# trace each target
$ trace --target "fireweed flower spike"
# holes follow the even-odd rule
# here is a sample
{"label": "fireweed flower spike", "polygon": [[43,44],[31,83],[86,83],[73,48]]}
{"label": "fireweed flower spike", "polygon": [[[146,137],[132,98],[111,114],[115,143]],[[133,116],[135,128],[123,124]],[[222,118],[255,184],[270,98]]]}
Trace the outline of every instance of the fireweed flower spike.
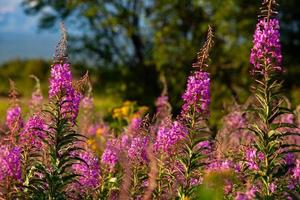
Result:
{"label": "fireweed flower spike", "polygon": [[277,13],[276,8],[278,5],[275,0],[263,0],[261,11],[260,19],[258,21],[254,35],[253,43],[253,47],[251,51],[250,62],[253,66],[252,71],[251,69],[252,74],[262,74],[266,75],[275,72],[282,71],[282,60],[280,38],[280,30],[279,21],[277,17]]}
{"label": "fireweed flower spike", "polygon": [[187,128],[179,121],[175,121],[172,123],[168,120],[166,119],[163,124],[162,124],[158,130],[157,136],[156,140],[154,144],[154,148],[156,152],[161,151],[169,154],[172,153],[172,147],[187,136],[188,132]]}
{"label": "fireweed flower spike", "polygon": [[[39,116],[35,115],[29,119],[21,139],[25,142],[37,147],[43,145],[44,152],[40,151],[34,152],[40,155],[41,161],[34,163],[34,166],[28,170],[25,182],[27,186],[33,186],[27,189],[29,197],[29,199],[67,199],[72,183],[79,182],[80,170],[74,170],[72,167],[80,163],[88,164],[85,160],[85,156],[80,154],[84,150],[81,145],[85,140],[84,136],[79,133],[78,134],[76,120],[78,112],[81,95],[77,88],[73,87],[70,66],[67,60],[66,51],[66,33],[63,25],[62,28],[62,38],[58,46],[57,50],[51,70],[49,92],[50,103],[41,114],[47,122],[47,127],[44,128],[43,121]],[[35,139],[37,135],[44,144],[40,144]]]}
{"label": "fireweed flower spike", "polygon": [[79,105],[81,98],[80,92],[76,91],[73,86],[72,81],[72,76],[70,67],[70,63],[68,62],[67,49],[67,35],[63,23],[61,27],[62,33],[62,37],[57,47],[54,59],[54,63],[51,68],[50,82],[49,91],[49,98],[51,99],[58,96],[62,98],[63,103],[62,108],[63,106],[63,112],[70,116],[71,120],[75,120],[78,114],[79,109]]}
{"label": "fireweed flower spike", "polygon": [[73,187],[83,195],[84,192],[90,192],[98,187],[100,183],[100,167],[98,158],[94,155],[94,153],[86,151],[86,152],[79,153],[79,157],[84,160],[87,164],[80,162],[82,163],[75,164],[71,167],[76,173],[80,175],[79,179],[79,183],[74,183]]}
{"label": "fireweed flower spike", "polygon": [[204,67],[208,67],[207,66],[206,62],[209,56],[209,51],[212,46],[213,42],[213,35],[211,27],[209,27],[208,32],[207,40],[202,48],[198,54],[197,58],[197,62],[193,64],[193,67],[197,69],[188,79],[187,86],[186,90],[182,97],[184,103],[182,107],[182,115],[184,116],[188,115],[192,110],[192,112],[201,113],[204,117],[208,116],[209,112],[210,98],[210,82],[209,73],[204,71]]}
{"label": "fireweed flower spike", "polygon": [[164,74],[162,73],[160,76],[160,80],[163,86],[163,89],[160,96],[156,99],[155,103],[156,109],[156,115],[157,121],[159,124],[163,120],[171,115],[171,106],[169,102],[168,91],[167,82]]}
{"label": "fireweed flower spike", "polygon": [[88,89],[87,93],[82,100],[82,108],[85,110],[83,111],[91,112],[93,111],[94,105],[93,92],[92,94],[93,87],[91,82],[88,77],[88,74],[86,74],[87,81],[86,79]]}
{"label": "fireweed flower spike", "polygon": [[282,65],[281,67],[282,61],[281,49],[280,38],[280,34],[279,30],[280,28],[278,19],[271,19],[261,18],[256,26],[256,30],[254,36],[253,43],[254,45],[251,51],[250,62],[253,66],[252,73],[264,73],[264,66],[266,66],[272,70],[282,71]]}
{"label": "fireweed flower spike", "polygon": [[[253,89],[254,95],[257,103],[253,105],[257,120],[251,125],[249,130],[256,136],[254,146],[255,150],[248,152],[248,165],[251,170],[246,172],[252,179],[255,185],[262,185],[262,189],[258,191],[258,198],[267,199],[279,198],[280,193],[278,187],[274,187],[275,181],[280,177],[285,177],[286,166],[282,166],[281,163],[285,163],[284,158],[287,153],[296,150],[297,145],[287,145],[282,142],[286,140],[290,133],[282,130],[292,126],[292,124],[278,123],[275,121],[284,114],[290,113],[289,109],[283,108],[282,102],[284,102],[281,93],[281,83],[276,78],[282,70],[281,64],[282,60],[279,36],[279,23],[274,10],[277,5],[275,0],[263,0],[262,17],[258,22],[254,36],[254,45],[251,54],[250,62],[254,66],[251,71],[256,83]],[[259,159],[264,162],[258,163],[252,162],[255,156],[254,152],[258,152],[256,156],[262,155]],[[291,134],[299,135],[299,133],[293,133]],[[281,174],[281,169],[284,173]]]}
{"label": "fireweed flower spike", "polygon": [[43,102],[43,95],[41,90],[40,83],[39,79],[35,76],[34,75],[30,75],[30,78],[34,79],[36,83],[35,90],[36,91],[33,91],[31,96],[30,105],[29,104],[30,109],[34,112],[38,112],[41,111]]}
{"label": "fireweed flower spike", "polygon": [[147,159],[146,150],[148,142],[148,138],[146,137],[141,137],[137,136],[132,139],[130,147],[128,150],[128,157],[133,160],[141,160],[146,161]]}
{"label": "fireweed flower spike", "polygon": [[[0,171],[0,182],[5,179],[7,178],[11,178],[11,179],[16,181],[20,181],[22,177],[21,166],[21,148],[18,147],[10,148],[7,146],[1,146],[0,149],[0,166],[1,164]],[[8,183],[6,184],[11,184],[9,183]]]}
{"label": "fireweed flower spike", "polygon": [[21,115],[21,107],[16,105],[16,106],[11,107],[7,110],[6,123],[7,126],[11,132],[15,132],[15,131],[20,129],[23,125],[23,123]]}
{"label": "fireweed flower spike", "polygon": [[82,114],[80,120],[79,118],[79,123],[83,125],[80,126],[80,130],[85,136],[89,137],[96,134],[99,125],[96,122],[95,124],[94,107],[94,101],[92,91],[93,89],[92,84],[88,79],[87,84],[88,90],[87,92],[82,99],[81,104]]}
{"label": "fireweed flower spike", "polygon": [[40,149],[43,146],[42,139],[45,138],[45,134],[46,126],[45,121],[37,114],[36,114],[29,118],[29,119],[26,123],[24,129],[20,134],[20,142],[22,146],[26,146],[30,148]]}
{"label": "fireweed flower spike", "polygon": [[[9,93],[10,101],[10,106],[7,111],[6,120],[6,124],[9,129],[11,133],[11,135],[18,132],[23,126],[23,120],[21,114],[21,108],[18,103],[18,97],[17,99],[18,93],[16,89],[15,84],[11,79],[10,81],[10,95]],[[12,139],[13,142],[14,140],[14,138],[10,138]]]}
{"label": "fireweed flower spike", "polygon": [[179,153],[177,157],[179,174],[182,174],[184,181],[179,180],[181,183],[178,189],[179,199],[192,198],[194,194],[193,191],[197,184],[195,186],[193,179],[200,180],[202,166],[205,161],[201,160],[208,154],[201,151],[204,149],[198,147],[199,143],[207,140],[208,132],[206,121],[209,115],[210,95],[210,82],[209,73],[204,70],[208,65],[207,62],[209,58],[209,52],[213,43],[213,34],[212,29],[209,25],[206,41],[197,56],[197,62],[192,65],[197,70],[188,78],[186,90],[182,97],[184,103],[182,107],[181,117],[182,125],[187,132],[185,135],[183,131],[181,131],[176,135],[180,140],[182,136],[184,145],[180,146],[181,153]]}
{"label": "fireweed flower spike", "polygon": [[101,159],[101,163],[102,163],[109,166],[111,169],[115,166],[118,161],[118,151],[117,143],[116,139],[112,139],[106,143],[106,148],[103,153]]}
{"label": "fireweed flower spike", "polygon": [[209,90],[210,86],[210,82],[209,73],[202,71],[195,71],[188,79],[187,87],[186,91],[182,97],[184,101],[184,105],[182,107],[182,113],[183,115],[187,114],[190,110],[194,108],[196,112],[206,114],[210,113],[209,112],[208,108],[210,103],[210,92]]}

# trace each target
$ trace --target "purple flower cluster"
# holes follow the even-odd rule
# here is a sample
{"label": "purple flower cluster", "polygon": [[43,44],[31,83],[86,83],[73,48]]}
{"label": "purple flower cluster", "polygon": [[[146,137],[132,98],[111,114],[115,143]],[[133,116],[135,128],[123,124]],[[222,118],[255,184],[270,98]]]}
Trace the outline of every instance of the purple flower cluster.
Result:
{"label": "purple flower cluster", "polygon": [[76,174],[79,174],[80,176],[78,180],[80,184],[77,189],[86,191],[87,190],[91,190],[97,187],[100,183],[100,178],[101,176],[100,171],[99,160],[93,153],[86,151],[85,152],[79,153],[79,157],[87,163],[82,163],[74,164],[72,167]]}
{"label": "purple flower cluster", "polygon": [[30,104],[30,108],[34,110],[38,110],[37,109],[42,107],[43,100],[43,96],[40,92],[34,91],[36,92],[33,92],[31,97]]}
{"label": "purple flower cluster", "polygon": [[190,179],[190,183],[188,183],[192,186],[196,186],[199,185],[203,183],[203,177],[199,177],[201,178],[192,178]]}
{"label": "purple flower cluster", "polygon": [[233,161],[228,160],[224,159],[226,160],[217,160],[209,164],[207,168],[207,171],[214,171],[227,170],[234,169],[238,171],[239,167],[232,162]]}
{"label": "purple flower cluster", "polygon": [[281,65],[282,61],[281,49],[280,38],[280,34],[279,30],[280,28],[278,19],[260,19],[256,27],[256,31],[255,32],[253,41],[254,45],[251,51],[250,63],[254,65],[254,69],[252,69],[252,72],[257,72],[255,71],[261,72],[265,64],[268,65],[272,65],[273,69],[281,71],[282,69]]}
{"label": "purple flower cluster", "polygon": [[0,181],[4,180],[4,179],[9,177],[14,179],[15,180],[21,180],[22,176],[21,165],[21,149],[18,147],[17,147],[10,149],[9,147],[5,146],[1,146],[0,149]]}
{"label": "purple flower cluster", "polygon": [[226,124],[226,128],[229,130],[237,130],[243,128],[245,128],[245,125],[246,121],[244,115],[243,117],[243,113],[236,111],[237,112],[233,112],[229,114],[225,117],[224,122]]}
{"label": "purple flower cluster", "polygon": [[82,94],[73,88],[66,94],[64,101],[66,101],[67,102],[63,104],[62,108],[62,112],[67,114],[68,116],[70,113],[71,118],[73,121],[77,118],[79,111],[79,106],[82,98]]}
{"label": "purple flower cluster", "polygon": [[75,120],[78,114],[79,110],[79,105],[82,97],[81,93],[75,90],[72,85],[72,76],[69,63],[64,63],[66,64],[54,64],[51,69],[50,85],[49,90],[49,98],[52,98],[56,96],[63,95],[64,97],[63,99],[64,103],[62,106],[62,111],[67,115],[71,115],[72,120]]}
{"label": "purple flower cluster", "polygon": [[274,193],[276,191],[277,187],[278,186],[274,183],[272,183],[269,185],[269,189],[270,193]]}
{"label": "purple flower cluster", "polygon": [[300,185],[300,161],[298,158],[296,161],[296,165],[293,171],[293,173],[292,177],[296,180],[297,180]]}
{"label": "purple flower cluster", "polygon": [[203,154],[207,155],[211,153],[213,149],[213,146],[211,141],[207,140],[205,141],[199,142],[197,145],[197,150],[198,148],[201,152]]}
{"label": "purple flower cluster", "polygon": [[127,128],[128,133],[135,134],[139,129],[142,123],[142,119],[137,117],[135,118],[133,118],[130,122],[128,126],[128,130]]}
{"label": "purple flower cluster", "polygon": [[29,118],[29,119],[25,125],[24,129],[20,134],[20,142],[22,146],[28,146],[28,147],[40,149],[43,145],[43,143],[41,139],[45,137],[45,132],[44,132],[46,129],[47,128],[45,122],[39,115],[36,114]]}
{"label": "purple flower cluster", "polygon": [[187,88],[185,92],[182,97],[184,101],[184,103],[182,107],[182,114],[185,115],[188,113],[193,109],[195,109],[195,112],[200,113],[205,116],[209,114],[209,109],[208,111],[211,99],[210,101],[210,82],[209,73],[202,71],[196,71],[188,78],[187,87]]}
{"label": "purple flower cluster", "polygon": [[128,157],[135,160],[147,160],[147,153],[146,151],[148,142],[148,138],[146,137],[134,137],[131,142],[130,148],[128,150]]}
{"label": "purple flower cluster", "polygon": [[86,96],[82,99],[82,108],[85,109],[92,109],[94,106],[94,101],[92,97]]}
{"label": "purple flower cluster", "polygon": [[164,95],[160,96],[159,96],[156,101],[155,104],[158,110],[156,111],[159,112],[160,108],[166,106],[164,105],[168,104],[168,96]]}
{"label": "purple flower cluster", "polygon": [[287,166],[291,166],[295,164],[296,160],[296,157],[294,153],[287,153],[284,157],[284,161]]}
{"label": "purple flower cluster", "polygon": [[179,121],[175,121],[171,124],[170,122],[162,123],[161,127],[158,130],[156,140],[154,144],[154,147],[155,151],[169,152],[175,144],[186,137],[188,133],[188,129]]}
{"label": "purple flower cluster", "polygon": [[72,76],[70,68],[70,65],[67,63],[63,64],[54,64],[51,69],[50,81],[49,92],[49,98],[52,98],[56,96],[61,94],[63,92],[68,93],[71,89],[72,91]]}
{"label": "purple flower cluster", "polygon": [[235,196],[235,200],[251,200],[255,199],[257,191],[258,190],[254,187],[244,193],[238,192],[236,198]]}
{"label": "purple flower cluster", "polygon": [[17,106],[16,106],[9,108],[7,111],[6,120],[6,124],[10,131],[13,132],[19,130],[23,127],[23,120],[21,114],[21,107]]}
{"label": "purple flower cluster", "polygon": [[107,165],[113,168],[118,161],[118,148],[117,141],[118,140],[114,139],[107,142],[106,147],[102,155],[101,160],[102,163]]}
{"label": "purple flower cluster", "polygon": [[242,145],[247,145],[251,143],[254,139],[254,138],[253,134],[249,134],[249,132],[247,128],[247,122],[248,122],[244,112],[242,111],[240,107],[235,107],[230,113],[223,117],[222,122],[223,123],[222,128],[218,131],[217,138],[216,138],[218,142],[217,147],[219,152],[226,152],[238,149],[242,143]]}
{"label": "purple flower cluster", "polygon": [[169,105],[170,107],[169,102],[169,97],[165,95],[163,95],[159,96],[156,100],[155,104],[156,108],[156,113],[158,118],[163,119],[169,115],[169,109],[170,111]]}
{"label": "purple flower cluster", "polygon": [[265,159],[265,155],[261,152],[257,152],[257,150],[255,149],[250,148],[246,150],[245,154],[245,158],[246,164],[249,168],[251,170],[259,170],[259,163],[260,161],[264,161]]}

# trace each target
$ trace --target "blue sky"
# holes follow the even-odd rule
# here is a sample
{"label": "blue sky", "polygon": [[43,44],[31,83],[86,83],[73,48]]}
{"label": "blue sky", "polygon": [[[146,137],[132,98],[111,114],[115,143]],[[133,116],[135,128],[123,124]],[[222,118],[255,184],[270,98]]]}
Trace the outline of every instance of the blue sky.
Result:
{"label": "blue sky", "polygon": [[25,14],[21,6],[22,0],[0,0],[0,63],[16,58],[42,58],[49,59],[53,56],[55,49],[56,44],[59,39],[59,31],[54,31],[44,30],[42,31],[37,29],[38,21],[38,16],[29,16]]}

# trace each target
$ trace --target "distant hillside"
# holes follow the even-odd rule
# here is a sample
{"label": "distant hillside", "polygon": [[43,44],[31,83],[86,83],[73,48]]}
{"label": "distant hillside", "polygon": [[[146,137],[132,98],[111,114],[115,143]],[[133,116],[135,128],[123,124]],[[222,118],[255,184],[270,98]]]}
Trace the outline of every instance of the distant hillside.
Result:
{"label": "distant hillside", "polygon": [[31,93],[30,88],[34,88],[34,81],[28,77],[32,74],[33,74],[38,77],[41,81],[43,84],[45,81],[49,73],[49,64],[47,61],[41,60],[12,60],[1,65],[0,68],[0,78],[1,82],[0,87],[0,96],[7,96],[9,89],[9,79],[10,79],[14,80],[22,95],[26,95],[29,93]]}

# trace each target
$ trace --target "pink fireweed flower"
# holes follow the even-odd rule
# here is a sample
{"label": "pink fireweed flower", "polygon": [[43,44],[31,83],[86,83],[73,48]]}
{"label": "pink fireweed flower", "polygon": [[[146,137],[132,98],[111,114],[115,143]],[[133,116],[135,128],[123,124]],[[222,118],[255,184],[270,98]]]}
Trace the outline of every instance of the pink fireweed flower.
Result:
{"label": "pink fireweed flower", "polygon": [[163,123],[162,124],[158,131],[155,143],[154,144],[154,148],[156,151],[169,152],[175,144],[186,137],[188,133],[188,129],[179,121],[175,121],[171,124],[167,122]]}
{"label": "pink fireweed flower", "polygon": [[121,149],[126,150],[128,150],[130,148],[131,144],[131,139],[132,139],[129,135],[125,134],[122,134],[120,138],[120,145]]}
{"label": "pink fireweed flower", "polygon": [[77,118],[79,111],[79,106],[82,98],[82,94],[74,89],[73,87],[66,95],[64,100],[67,102],[63,104],[62,108],[62,112],[68,114],[66,115],[70,114],[72,120],[75,120]]}
{"label": "pink fireweed flower", "polygon": [[36,76],[32,75],[30,75],[30,78],[33,78],[35,81],[36,82],[35,89],[32,93],[31,95],[31,99],[29,103],[29,106],[33,114],[34,113],[40,111],[42,107],[43,101],[43,96],[40,85],[40,81]]}
{"label": "pink fireweed flower", "polygon": [[212,142],[208,140],[200,142],[197,144],[197,149],[201,151],[201,153],[207,155],[211,153],[213,148]]}
{"label": "pink fireweed flower", "polygon": [[164,108],[168,103],[168,96],[164,95],[160,96],[159,96],[156,101],[155,104],[157,108],[157,113],[159,113],[163,107]]}
{"label": "pink fireweed flower", "polygon": [[128,129],[127,129],[129,133],[134,134],[136,134],[140,127],[142,123],[142,119],[140,118],[133,118],[130,122],[128,126]]}
{"label": "pink fireweed flower", "polygon": [[19,106],[15,106],[10,108],[7,110],[6,120],[6,124],[10,131],[13,132],[18,130],[22,128],[23,126],[23,120],[21,114],[21,107]]}
{"label": "pink fireweed flower", "polygon": [[241,129],[245,127],[246,121],[245,117],[244,117],[242,112],[234,111],[236,112],[233,112],[227,115],[224,119],[224,123],[226,124],[226,128],[230,130],[236,130]]}
{"label": "pink fireweed flower", "polygon": [[292,177],[299,182],[297,183],[300,184],[300,161],[298,158],[296,161],[296,165],[293,171]]}
{"label": "pink fireweed flower", "polygon": [[287,153],[284,157],[284,161],[287,166],[291,166],[295,164],[296,158],[295,154],[293,153]]}
{"label": "pink fireweed flower", "polygon": [[29,107],[30,105],[30,109],[34,110],[38,110],[37,109],[42,107],[43,102],[43,98],[42,94],[41,94],[37,92],[33,92],[31,98],[30,103]]}
{"label": "pink fireweed flower", "polygon": [[245,157],[246,163],[250,170],[259,170],[259,164],[260,160],[261,162],[264,161],[265,157],[265,155],[261,152],[257,152],[257,150],[255,149],[247,149],[245,153]]}
{"label": "pink fireweed flower", "polygon": [[147,151],[148,138],[146,137],[134,137],[131,142],[130,148],[128,150],[128,157],[131,159],[139,160],[143,160],[146,161],[147,159],[147,154],[146,149]]}
{"label": "pink fireweed flower", "polygon": [[213,162],[208,165],[207,164],[207,169],[205,169],[209,172],[210,171],[224,171],[234,169],[236,168],[235,164],[231,161],[229,160],[217,160]]}
{"label": "pink fireweed flower", "polygon": [[209,73],[202,71],[196,71],[188,78],[187,87],[182,97],[184,103],[182,107],[182,115],[187,115],[193,108],[195,112],[200,113],[205,116],[209,114],[209,109],[208,111],[211,99],[210,101],[210,82]]}
{"label": "pink fireweed flower", "polygon": [[94,101],[92,97],[86,96],[82,99],[82,108],[85,109],[92,109],[94,106]]}
{"label": "pink fireweed flower", "polygon": [[280,38],[280,34],[279,30],[280,28],[278,19],[270,19],[268,20],[264,18],[259,20],[258,24],[256,26],[256,30],[254,34],[253,44],[254,45],[251,51],[250,62],[254,67],[251,72],[256,72],[263,73],[263,65],[272,65],[274,70],[281,71],[282,69],[281,65],[282,61],[281,49]]}
{"label": "pink fireweed flower", "polygon": [[72,76],[70,68],[70,65],[67,63],[62,64],[58,63],[56,64],[54,64],[51,68],[50,82],[49,91],[49,98],[52,98],[56,96],[61,94],[63,92],[68,93],[70,89],[71,91],[72,85]]}
{"label": "pink fireweed flower", "polygon": [[64,103],[62,106],[62,110],[66,115],[70,115],[73,121],[74,120],[75,120],[78,114],[79,110],[79,105],[82,98],[82,97],[81,93],[75,90],[72,85],[72,76],[70,68],[70,66],[67,62],[63,64],[57,63],[52,66],[51,71],[50,83],[49,90],[49,98],[52,98],[56,96],[63,95],[63,99]]}
{"label": "pink fireweed flower", "polygon": [[21,148],[17,147],[10,149],[9,147],[5,146],[1,146],[0,149],[0,181],[1,181],[9,177],[12,178],[17,181],[20,181],[22,177],[21,164]]}
{"label": "pink fireweed flower", "polygon": [[113,168],[117,162],[118,160],[117,156],[117,152],[110,148],[106,148],[103,153],[102,155],[101,162],[104,164],[106,164],[112,167]]}
{"label": "pink fireweed flower", "polygon": [[100,176],[101,178],[100,171],[99,161],[97,157],[97,156],[90,152],[84,151],[86,152],[79,153],[79,157],[85,161],[86,163],[81,162],[73,165],[72,168],[76,174],[79,174],[80,176],[78,180],[80,184],[76,184],[75,188],[76,188],[80,191],[86,191],[94,189],[100,184]]}
{"label": "pink fireweed flower", "polygon": [[118,161],[118,153],[119,151],[118,146],[120,145],[116,144],[119,142],[115,139],[114,139],[107,142],[106,147],[102,155],[101,159],[101,163],[102,163],[109,166],[111,168],[113,168]]}
{"label": "pink fireweed flower", "polygon": [[235,200],[254,200],[256,196],[257,190],[254,186],[253,188],[252,188],[244,193],[238,192],[237,193],[237,197],[236,195]]}
{"label": "pink fireweed flower", "polygon": [[162,120],[170,115],[171,107],[169,103],[169,97],[167,95],[163,95],[162,93],[162,95],[158,97],[155,103],[156,107],[156,114],[157,119]]}
{"label": "pink fireweed flower", "polygon": [[45,132],[44,132],[47,128],[45,121],[38,115],[36,114],[29,118],[29,119],[25,125],[24,129],[20,134],[20,144],[23,146],[27,146],[31,148],[35,148],[39,149],[41,148],[43,144],[42,139],[43,138],[45,137]]}
{"label": "pink fireweed flower", "polygon": [[224,152],[234,150],[240,148],[240,145],[246,145],[246,146],[252,142],[254,138],[253,135],[248,133],[247,124],[247,119],[245,113],[239,107],[235,107],[230,113],[225,116],[224,116],[222,120],[223,124],[222,128],[218,131],[217,138],[216,138],[218,142],[217,145],[218,152]]}
{"label": "pink fireweed flower", "polygon": [[270,193],[274,193],[276,191],[277,187],[278,186],[274,183],[271,183],[269,186]]}
{"label": "pink fireweed flower", "polygon": [[190,183],[188,183],[192,186],[196,186],[199,185],[203,183],[203,177],[199,177],[201,178],[192,178],[190,179]]}

